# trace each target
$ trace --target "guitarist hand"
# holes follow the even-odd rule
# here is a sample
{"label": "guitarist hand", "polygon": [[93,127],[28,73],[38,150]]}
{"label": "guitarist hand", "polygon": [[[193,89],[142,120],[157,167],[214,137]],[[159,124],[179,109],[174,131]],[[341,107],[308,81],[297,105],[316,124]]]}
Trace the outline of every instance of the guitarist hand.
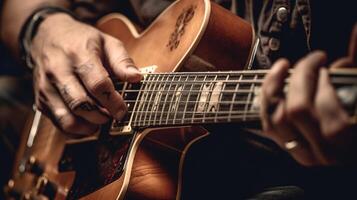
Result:
{"label": "guitarist hand", "polygon": [[[306,166],[325,165],[356,162],[354,153],[356,149],[355,145],[356,139],[356,126],[352,126],[349,122],[349,116],[343,109],[338,99],[335,91],[329,79],[328,69],[323,67],[326,63],[326,54],[319,51],[311,53],[297,63],[294,67],[294,71],[289,80],[288,92],[284,94],[283,90],[284,86],[284,82],[288,75],[289,62],[285,59],[278,60],[273,66],[272,69],[265,79],[262,88],[262,104],[261,115],[264,131],[264,135],[276,142],[281,147],[290,153],[293,158],[301,164]],[[356,66],[357,52],[357,26],[355,26],[352,36],[349,52],[349,56],[341,59],[332,64],[333,67],[346,66]]]}
{"label": "guitarist hand", "polygon": [[136,82],[141,80],[141,74],[129,57],[121,42],[114,38],[101,32],[93,27],[77,21],[64,13],[50,15],[40,26],[32,44],[31,54],[36,64],[34,71],[34,79],[36,104],[40,110],[52,118],[59,128],[66,132],[83,135],[96,131],[99,125],[108,121],[110,116],[120,120],[126,112],[126,106],[120,94],[115,91],[113,83],[109,75],[113,75],[122,81]]}

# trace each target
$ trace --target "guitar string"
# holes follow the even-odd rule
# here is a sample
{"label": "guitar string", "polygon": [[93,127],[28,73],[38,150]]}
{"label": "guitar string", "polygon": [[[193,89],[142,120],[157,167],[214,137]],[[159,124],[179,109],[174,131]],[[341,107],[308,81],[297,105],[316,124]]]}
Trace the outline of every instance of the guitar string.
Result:
{"label": "guitar string", "polygon": [[[248,104],[248,105],[253,104],[254,104],[253,102],[239,101],[233,101],[235,102],[229,101],[210,101],[205,103],[208,103],[206,104],[210,103],[227,104],[245,105]],[[202,101],[182,101],[182,105],[183,104],[187,102],[188,103],[193,103],[191,104],[197,103]],[[128,103],[135,103],[136,101],[134,100],[126,100],[123,102]],[[151,101],[138,101],[140,103],[154,103]],[[166,103],[169,103],[176,102],[178,101],[166,101]],[[159,105],[163,105],[164,102],[159,102]]]}
{"label": "guitar string", "polygon": [[[270,70],[244,70],[242,71],[225,71],[205,72],[166,72],[158,73],[160,72],[150,73],[141,73],[145,76],[196,76],[207,76],[211,75],[212,76],[219,75],[223,76],[224,75],[238,76],[243,75],[264,75],[268,74]],[[331,71],[329,72],[330,76],[357,76],[357,70],[350,70],[346,72],[344,71],[338,70],[340,71]],[[290,76],[293,72],[293,71],[292,68],[289,72]],[[119,80],[115,77],[111,77],[115,80]]]}
{"label": "guitar string", "polygon": [[[254,81],[250,80],[219,80],[215,80],[215,82],[229,83],[234,83],[238,84],[243,85],[244,83],[252,85],[263,82],[259,80],[258,81],[255,79]],[[157,76],[157,80],[153,81],[147,80],[142,81],[143,85],[145,83],[151,83],[149,84],[156,83],[154,84],[160,83],[159,88],[161,84],[162,83],[169,84],[170,88],[172,84],[177,83],[183,84],[182,83],[182,81],[175,81],[175,75],[170,75],[167,77],[168,79],[172,76],[173,81],[157,81],[161,78]],[[146,90],[148,91],[142,90],[125,90],[124,88],[123,92],[125,93],[150,92],[162,92],[162,90]],[[219,93],[226,93],[226,94],[231,92],[236,93],[246,93],[251,94],[254,92],[241,89],[239,90],[235,90],[231,91],[223,90]],[[186,79],[185,84],[190,83],[211,83],[207,81],[187,81],[188,78],[189,80],[189,76],[185,75]],[[193,113],[192,114],[192,115],[197,114],[201,114],[205,115],[207,113],[188,112],[179,112],[175,114],[179,114],[183,113],[184,115]],[[172,92],[177,92],[177,90],[173,90],[169,91],[166,90],[160,95],[164,95],[169,96],[171,91]],[[250,116],[248,115],[253,113],[251,112],[246,112],[242,111],[239,113],[244,113],[243,119]],[[155,122],[153,123],[160,122],[161,124],[161,120],[146,120],[146,116],[144,119],[148,123]],[[197,90],[197,94],[198,96],[201,92],[205,92],[209,93],[214,92],[211,90],[207,91]],[[229,110],[228,112],[226,111],[220,111],[220,114],[227,113],[233,114],[236,112]],[[191,90],[187,91],[183,90],[179,92],[183,92],[182,93],[188,92],[189,96],[192,92],[196,92],[196,90]],[[202,120],[208,120],[213,119],[216,117],[203,117]],[[170,119],[170,121],[185,121],[185,119]],[[159,112],[160,115],[167,113],[171,113],[168,111],[166,112]],[[188,104],[192,102],[196,103],[199,101],[188,101]],[[198,77],[193,75],[192,79],[196,79]],[[246,105],[248,104],[247,102],[246,102],[244,103],[240,103]],[[200,118],[196,118],[193,120],[200,120]],[[229,75],[227,72],[227,76],[232,75],[231,72]],[[153,76],[151,80],[152,80],[156,79]],[[169,103],[173,102],[177,102],[175,101],[169,101]],[[119,86],[122,84],[120,83],[116,85]],[[220,104],[223,103],[227,103],[225,102],[219,102]],[[227,120],[226,116],[222,117]],[[163,76],[161,80],[165,80]],[[218,116],[216,116],[219,117],[216,119],[223,118]],[[256,73],[251,73],[254,74],[256,78]],[[204,78],[207,78],[205,73]],[[242,78],[242,75],[237,78]],[[146,103],[150,103],[150,101],[148,102],[143,102]],[[144,112],[142,111],[135,111],[138,112]],[[183,77],[179,77],[180,80]],[[160,105],[160,103],[158,107],[159,109]],[[130,101],[133,102],[137,102],[135,101]],[[216,103],[214,102],[209,102],[212,103]],[[151,98],[154,96],[153,94]],[[150,104],[146,105],[149,106]],[[231,100],[230,103],[232,103]],[[211,81],[213,80],[208,80]],[[348,82],[343,82],[346,83]],[[177,84],[176,87],[177,89]],[[248,103],[251,104],[250,102]],[[131,113],[133,112],[128,112]],[[255,115],[258,116],[260,115]],[[167,119],[166,122],[167,124]]]}
{"label": "guitar string", "polygon": [[[173,93],[177,92],[177,90],[163,90],[163,87],[162,89],[154,90],[139,90],[130,90],[123,92],[126,93],[134,93],[142,91],[143,92],[159,92],[168,93],[172,92]],[[251,89],[240,89],[236,90],[220,90],[220,92],[231,93],[233,93],[238,92],[243,94],[252,92],[251,91]],[[183,89],[179,91],[182,93],[185,92],[212,92],[211,88],[210,90],[185,90]]]}
{"label": "guitar string", "polygon": [[[180,114],[182,113],[183,115],[183,113],[188,114],[202,114],[207,113],[205,114],[214,113],[212,112],[199,112],[193,111],[185,112],[181,111],[183,112],[176,112]],[[232,111],[234,112],[230,112],[234,114],[235,113],[242,114],[246,113],[250,113],[255,114],[259,112],[246,111],[248,112],[242,111]],[[223,114],[227,114],[231,111],[215,111],[214,114],[216,113]],[[154,111],[135,111],[135,113],[151,113]],[[165,114],[175,114],[171,111],[166,111],[162,112],[158,112],[160,113]],[[132,112],[127,112],[130,113],[134,113]]]}
{"label": "guitar string", "polygon": [[[203,117],[198,117],[193,119],[189,118],[185,119],[184,118],[184,123],[176,123],[176,121],[178,122],[182,122],[182,119],[169,120],[167,124],[165,120],[146,120],[147,125],[167,125],[180,124],[180,125],[193,123],[196,124],[201,124],[206,122],[208,123],[212,123],[216,122],[218,123],[231,122],[235,120],[244,121],[251,121],[255,120],[260,119],[260,115],[257,115],[252,114],[248,115],[242,115],[234,116],[234,115],[229,118],[225,116]],[[135,126],[139,126],[143,122],[139,122],[134,121],[132,124],[135,128]],[[122,124],[126,124],[130,121],[125,121],[123,122],[119,122]],[[115,129],[117,127],[111,127],[111,129]]]}

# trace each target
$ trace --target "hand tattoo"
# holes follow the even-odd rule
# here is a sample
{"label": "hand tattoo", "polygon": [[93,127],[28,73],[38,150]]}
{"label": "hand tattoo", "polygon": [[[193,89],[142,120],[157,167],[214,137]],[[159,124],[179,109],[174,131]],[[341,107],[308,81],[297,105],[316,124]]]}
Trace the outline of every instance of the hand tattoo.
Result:
{"label": "hand tattoo", "polygon": [[90,63],[86,63],[75,67],[76,72],[80,74],[88,73],[88,71],[92,70],[92,69],[94,66],[94,64]]}
{"label": "hand tattoo", "polygon": [[111,95],[111,92],[109,91],[105,91],[101,93],[106,96],[107,100],[109,100]]}
{"label": "hand tattoo", "polygon": [[85,111],[91,111],[98,110],[98,107],[97,106],[92,104],[88,102],[84,102],[80,104],[79,104],[77,108],[79,108]]}

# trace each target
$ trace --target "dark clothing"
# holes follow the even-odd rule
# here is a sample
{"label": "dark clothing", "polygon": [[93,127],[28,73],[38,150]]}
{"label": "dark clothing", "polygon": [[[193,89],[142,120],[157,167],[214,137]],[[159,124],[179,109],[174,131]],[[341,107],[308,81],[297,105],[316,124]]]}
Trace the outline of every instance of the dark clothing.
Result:
{"label": "dark clothing", "polygon": [[[353,196],[353,182],[357,177],[353,170],[332,168],[305,168],[300,166],[270,141],[242,131],[232,132],[230,128],[222,128],[218,131],[213,129],[211,135],[206,139],[200,141],[192,147],[188,153],[185,169],[183,191],[183,199],[344,199]],[[331,1],[295,0],[269,0],[265,1],[255,0],[238,0],[234,3],[230,0],[214,0],[219,4],[235,12],[252,24],[257,35],[260,39],[260,43],[253,68],[269,68],[274,61],[281,57],[285,57],[294,62],[312,50],[319,49],[327,51],[330,61],[342,56],[346,55],[350,32],[357,18],[353,1],[345,1],[341,2]],[[122,12],[142,26],[147,26],[163,10],[174,1],[170,0],[131,0],[123,1],[119,0],[85,1],[71,0],[72,4],[71,9],[88,22],[93,22],[101,16],[110,12]],[[7,133],[2,130],[1,135],[1,148],[7,148],[3,152],[9,151],[13,154],[15,148],[8,139],[12,129]],[[7,103],[12,101],[16,96],[1,95],[15,89],[7,88],[0,94],[1,109],[12,108]],[[1,155],[1,164],[8,158]],[[23,111],[16,108],[18,114]],[[6,65],[2,63],[1,70]],[[17,141],[13,137],[10,141]],[[83,6],[87,1],[89,5]],[[7,114],[1,110],[1,114]]]}

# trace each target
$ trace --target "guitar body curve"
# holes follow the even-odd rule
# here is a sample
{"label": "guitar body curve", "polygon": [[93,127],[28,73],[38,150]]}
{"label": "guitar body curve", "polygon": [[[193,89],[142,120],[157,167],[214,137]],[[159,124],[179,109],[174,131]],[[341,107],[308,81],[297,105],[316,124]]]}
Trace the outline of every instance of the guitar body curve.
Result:
{"label": "guitar body curve", "polygon": [[[35,125],[37,133],[33,146],[43,146],[36,148],[29,148],[19,152],[16,167],[22,162],[32,156],[44,165],[44,173],[39,176],[56,185],[56,192],[52,194],[52,199],[147,199],[180,199],[182,168],[186,151],[195,142],[208,134],[205,129],[198,127],[191,127],[147,129],[132,135],[123,135],[112,136],[106,132],[92,137],[80,140],[70,140],[58,130],[53,125],[46,117],[40,116],[38,125],[32,122],[32,126],[25,130],[27,142]],[[138,67],[144,71],[157,72],[173,72],[185,69],[185,63],[194,56],[206,70],[239,70],[246,67],[252,49],[254,37],[251,26],[246,22],[233,14],[208,0],[180,0],[175,2],[167,9],[144,31],[139,33],[131,22],[121,14],[111,14],[101,19],[97,25],[98,29],[122,41],[130,56]],[[14,174],[14,181],[28,183],[20,187],[21,194],[41,195],[41,188],[35,187],[39,182],[39,178],[31,174],[19,175],[16,168]],[[82,158],[85,153],[95,154],[94,158]],[[209,66],[219,66],[219,69],[213,69]],[[42,150],[45,145],[47,150]]]}

